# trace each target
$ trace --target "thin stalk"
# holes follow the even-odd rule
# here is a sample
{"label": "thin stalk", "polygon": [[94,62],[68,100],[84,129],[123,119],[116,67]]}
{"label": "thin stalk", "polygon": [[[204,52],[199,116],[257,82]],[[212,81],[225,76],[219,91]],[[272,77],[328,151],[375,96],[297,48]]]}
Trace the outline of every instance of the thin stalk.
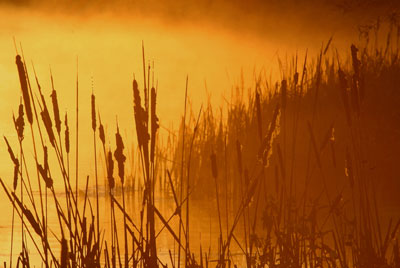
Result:
{"label": "thin stalk", "polygon": [[187,197],[186,212],[186,236],[185,257],[185,267],[189,267],[188,260],[188,256],[190,256],[189,241],[189,203],[190,197],[189,199],[190,183],[190,179],[189,181],[190,175],[190,168],[191,158],[193,147],[194,142],[198,128],[199,121],[201,114],[202,110],[201,106],[199,113],[194,130],[192,139],[190,147],[188,163],[187,172],[187,186],[186,193]]}
{"label": "thin stalk", "polygon": [[[180,184],[181,182],[180,193],[180,203],[182,203],[183,195],[183,186],[184,166],[184,162],[185,142],[185,136],[186,116],[187,97],[188,83],[188,75],[186,78],[185,98],[184,110],[183,125],[182,144],[181,168],[181,177]],[[181,235],[182,229],[181,225],[182,221],[181,211],[180,209],[179,214],[180,221],[178,235],[179,241],[181,241]],[[181,249],[179,246],[178,253],[178,268],[180,268]]]}

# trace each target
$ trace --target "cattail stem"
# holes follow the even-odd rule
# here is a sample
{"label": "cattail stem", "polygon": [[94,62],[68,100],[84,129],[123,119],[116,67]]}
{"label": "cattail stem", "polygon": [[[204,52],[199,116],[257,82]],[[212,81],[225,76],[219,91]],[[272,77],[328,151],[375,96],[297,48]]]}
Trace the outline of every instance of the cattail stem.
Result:
{"label": "cattail stem", "polygon": [[76,188],[75,190],[76,200],[78,200],[78,186],[79,178],[78,180],[79,173],[78,175],[79,167],[79,158],[78,160],[79,154],[79,89],[78,70],[78,58],[77,60],[77,65],[76,84],[76,149],[76,162],[75,160],[76,166],[76,171],[75,169],[76,175],[76,180],[75,184]]}
{"label": "cattail stem", "polygon": [[194,141],[195,140],[199,122],[202,111],[202,107],[201,106],[194,130],[193,135],[191,142],[189,153],[187,170],[187,174],[186,187],[187,185],[186,193],[187,197],[186,206],[186,234],[185,259],[185,267],[188,267],[189,263],[188,262],[188,256],[190,256],[189,239],[189,207],[190,195],[189,197],[190,191],[190,166],[192,153],[193,149]]}
{"label": "cattail stem", "polygon": [[[184,162],[185,142],[185,137],[186,117],[186,111],[187,99],[188,79],[188,75],[186,79],[185,95],[184,114],[183,121],[183,125],[182,144],[182,151],[181,162],[181,166],[180,195],[180,203],[182,203],[183,195],[183,184],[184,168],[185,162]],[[179,241],[181,241],[181,236],[182,228],[181,230],[182,221],[181,210],[179,213],[180,222],[179,227]],[[178,268],[180,268],[180,266],[181,248],[179,246],[178,253],[178,259],[177,264],[178,262]]]}
{"label": "cattail stem", "polygon": [[[96,206],[96,214],[97,234],[97,239],[101,240],[100,239],[100,226],[99,219],[100,215],[99,210],[99,203],[98,182],[98,173],[97,160],[96,139],[96,122],[95,101],[95,96],[92,92],[91,99],[91,114],[92,120],[93,140],[94,155],[95,173],[95,178]],[[97,253],[97,259],[100,259],[100,248]]]}
{"label": "cattail stem", "polygon": [[13,245],[14,229],[14,218],[15,210],[15,206],[13,205],[12,217],[11,234],[11,238],[10,255],[10,267],[14,267],[12,266],[13,254]]}

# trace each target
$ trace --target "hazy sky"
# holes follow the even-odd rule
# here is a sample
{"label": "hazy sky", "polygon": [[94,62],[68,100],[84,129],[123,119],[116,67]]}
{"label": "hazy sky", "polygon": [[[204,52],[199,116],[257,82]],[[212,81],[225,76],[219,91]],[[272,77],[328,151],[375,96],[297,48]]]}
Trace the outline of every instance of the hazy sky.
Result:
{"label": "hazy sky", "polygon": [[[282,73],[278,66],[278,58],[290,60],[297,52],[300,57],[308,50],[312,59],[323,44],[333,35],[333,45],[346,54],[351,43],[358,42],[358,25],[372,23],[378,14],[382,14],[390,8],[398,6],[400,1],[298,1],[294,0],[246,1],[180,1],[128,1],[124,0],[108,1],[90,1],[20,0],[18,5],[15,1],[7,1],[9,5],[0,5],[0,93],[3,97],[0,101],[0,134],[14,135],[11,116],[19,104],[20,92],[15,62],[15,53],[13,38],[22,43],[30,72],[34,62],[45,95],[50,96],[49,66],[53,71],[56,89],[61,100],[62,113],[69,112],[73,118],[75,90],[76,60],[78,56],[81,91],[81,123],[89,125],[89,103],[92,85],[96,93],[98,106],[111,136],[115,129],[115,120],[117,115],[122,129],[128,133],[134,133],[131,82],[134,73],[142,86],[142,70],[141,43],[145,43],[147,61],[155,64],[155,81],[159,87],[158,111],[162,125],[178,127],[178,120],[183,111],[185,79],[189,75],[189,96],[192,101],[195,114],[211,95],[212,104],[225,105],[233,87],[239,85],[242,71],[245,79],[245,87],[253,86],[255,73],[262,73],[273,82],[282,78]],[[129,144],[136,139],[130,136]]]}

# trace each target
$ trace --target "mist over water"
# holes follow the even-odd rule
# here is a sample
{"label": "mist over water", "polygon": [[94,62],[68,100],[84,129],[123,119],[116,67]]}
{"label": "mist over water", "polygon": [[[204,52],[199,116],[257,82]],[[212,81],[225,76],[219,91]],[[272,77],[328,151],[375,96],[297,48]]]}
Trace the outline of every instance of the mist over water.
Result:
{"label": "mist over water", "polygon": [[[132,89],[131,84],[134,76],[143,86],[142,42],[144,43],[146,63],[155,66],[149,78],[158,90],[158,113],[162,127],[160,133],[167,133],[165,129],[177,130],[183,109],[186,75],[189,79],[188,95],[195,114],[209,99],[212,105],[224,108],[231,97],[232,90],[243,83],[246,89],[254,84],[257,76],[262,75],[272,84],[284,78],[295,55],[302,60],[307,50],[310,57],[316,56],[323,45],[333,36],[332,45],[344,54],[348,54],[350,44],[358,41],[358,25],[372,23],[381,12],[386,12],[390,5],[383,5],[373,9],[367,9],[361,4],[350,10],[331,4],[317,4],[313,1],[301,3],[288,0],[267,5],[260,1],[255,1],[244,7],[239,3],[229,5],[223,1],[217,1],[213,4],[189,2],[186,7],[181,1],[159,4],[131,3],[123,0],[113,5],[108,2],[84,4],[78,1],[69,3],[46,1],[22,1],[18,3],[0,5],[0,51],[0,95],[0,128],[6,136],[13,137],[15,133],[12,124],[12,112],[16,113],[19,102],[20,89],[15,62],[14,37],[20,54],[22,46],[31,80],[34,86],[33,65],[45,96],[49,97],[51,92],[50,68],[54,76],[54,82],[60,101],[62,115],[68,112],[70,119],[75,119],[76,76],[78,68],[80,95],[80,121],[82,125],[81,139],[84,143],[90,137],[83,134],[90,130],[90,96],[92,89],[96,93],[98,108],[109,135],[115,130],[117,118],[129,145],[136,140],[134,136]],[[12,174],[7,162],[0,164],[2,174]],[[91,149],[83,147],[80,152],[85,156],[91,153]],[[7,150],[1,149],[0,155],[6,158]],[[75,131],[72,124],[71,133]]]}
{"label": "mist over water", "polygon": [[[362,9],[363,5],[348,12],[341,5],[321,4],[314,6],[316,2],[308,1],[303,4],[295,1],[271,2],[267,5],[260,1],[252,1],[246,6],[236,3],[229,5],[221,0],[212,4],[189,2],[186,6],[180,1],[168,1],[163,4],[122,1],[112,4],[106,1],[84,4],[78,0],[70,3],[46,1],[8,1],[15,4],[0,6],[1,17],[0,26],[1,55],[0,76],[2,83],[0,90],[3,97],[0,126],[9,135],[13,133],[10,120],[11,112],[17,110],[19,89],[15,60],[14,37],[19,51],[22,44],[30,73],[33,79],[32,63],[35,67],[45,95],[50,95],[50,85],[49,68],[53,73],[56,87],[61,100],[62,114],[66,111],[73,115],[77,64],[79,69],[81,119],[84,124],[89,118],[89,97],[93,87],[101,113],[104,109],[104,123],[114,125],[116,114],[121,124],[129,133],[132,129],[132,104],[131,83],[134,75],[142,86],[142,41],[145,47],[146,63],[154,64],[154,83],[158,88],[159,103],[158,107],[161,124],[169,128],[182,115],[185,83],[186,76],[189,76],[189,95],[195,111],[210,98],[213,105],[224,105],[230,98],[232,88],[240,84],[242,73],[246,87],[252,85],[260,73],[270,78],[272,83],[283,78],[291,60],[297,54],[301,59],[307,50],[311,58],[333,36],[333,46],[346,53],[350,44],[358,41],[358,25],[374,21],[380,9],[373,11]],[[278,64],[278,58],[283,62],[282,69]]]}

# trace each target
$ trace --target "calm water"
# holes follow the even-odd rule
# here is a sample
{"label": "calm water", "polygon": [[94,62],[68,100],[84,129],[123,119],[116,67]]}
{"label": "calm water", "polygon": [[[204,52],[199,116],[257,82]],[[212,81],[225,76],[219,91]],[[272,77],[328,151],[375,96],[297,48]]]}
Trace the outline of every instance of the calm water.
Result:
{"label": "calm water", "polygon": [[[190,207],[190,243],[192,251],[198,260],[201,245],[204,253],[211,249],[211,259],[216,258],[216,251],[218,248],[219,226],[215,200],[191,200]],[[0,261],[9,263],[12,225],[12,207],[8,200],[5,199],[5,195],[1,192],[0,197],[4,217],[1,218],[2,225],[0,229],[0,237],[4,238],[0,241]],[[157,239],[157,246],[159,258],[165,263],[169,263],[170,259],[168,250],[171,250],[172,254],[177,253],[177,245],[169,232],[165,229],[161,231],[162,224],[156,215],[156,233],[160,233]],[[128,213],[136,225],[140,227],[140,214],[142,199],[142,194],[138,191],[131,191],[126,193],[126,204]],[[105,240],[111,241],[110,232],[111,225],[110,220],[110,199],[100,192],[100,223],[102,231],[105,231]],[[155,200],[156,206],[163,215],[165,219],[169,219],[175,212],[175,204],[173,196],[163,191],[159,193]],[[59,238],[59,225],[53,204],[53,199],[52,195],[48,194],[48,220],[49,234],[52,230]],[[21,227],[20,220],[15,214],[14,233],[13,262],[15,263],[21,249]],[[40,257],[37,252],[29,237],[27,237],[28,245],[32,264],[40,264]],[[241,262],[243,257],[238,247],[232,241],[231,253],[237,261]],[[55,237],[51,234],[50,245],[57,257],[60,253],[60,245]],[[174,216],[169,223],[172,229],[178,234],[178,217]],[[123,219],[122,214],[116,207],[116,212],[117,222],[123,226]],[[93,208],[95,211],[94,191],[92,188],[89,192]],[[223,214],[222,222],[224,238],[226,233],[226,218]],[[62,203],[63,199],[65,195],[60,191],[57,195],[58,200]],[[242,227],[240,223],[237,229],[236,236],[241,239],[239,235]],[[122,205],[122,196],[117,192],[116,197]],[[233,217],[233,212],[231,207],[228,220],[232,221]],[[39,199],[39,194],[35,192],[35,199],[37,203]],[[123,241],[123,232],[119,233],[120,241]],[[84,208],[82,200],[79,207]],[[225,206],[226,202],[222,201],[221,206]],[[40,248],[40,241],[36,241]],[[36,233],[32,235],[36,238]],[[184,219],[187,217],[183,214]]]}

